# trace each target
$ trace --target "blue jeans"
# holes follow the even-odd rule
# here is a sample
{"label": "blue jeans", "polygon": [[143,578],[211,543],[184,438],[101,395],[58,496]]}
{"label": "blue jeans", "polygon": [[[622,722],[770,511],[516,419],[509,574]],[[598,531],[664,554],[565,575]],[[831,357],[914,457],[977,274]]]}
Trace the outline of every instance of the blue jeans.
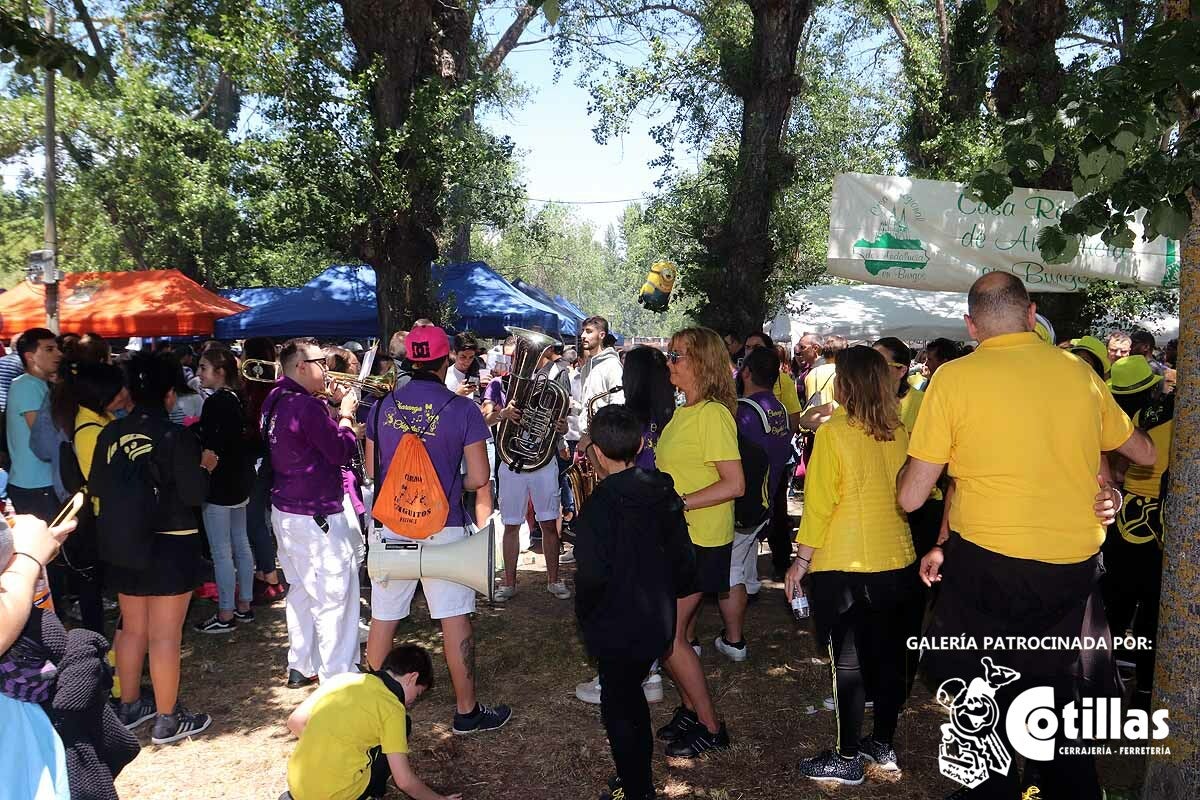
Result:
{"label": "blue jeans", "polygon": [[219,600],[219,609],[223,611],[235,610],[235,563],[237,596],[244,604],[252,600],[254,563],[247,534],[247,506],[235,508],[210,504],[205,504],[202,510],[206,531],[212,555]]}
{"label": "blue jeans", "polygon": [[276,569],[277,545],[270,522],[271,512],[270,500],[271,482],[259,473],[256,478],[250,494],[247,509],[247,532],[257,571],[268,574]]}

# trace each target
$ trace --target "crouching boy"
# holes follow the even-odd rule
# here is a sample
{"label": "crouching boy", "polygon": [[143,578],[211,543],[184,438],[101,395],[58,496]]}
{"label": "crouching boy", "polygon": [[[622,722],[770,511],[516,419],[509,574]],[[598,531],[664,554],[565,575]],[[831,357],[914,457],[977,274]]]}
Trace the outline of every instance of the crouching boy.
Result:
{"label": "crouching boy", "polygon": [[399,645],[390,652],[377,672],[340,674],[324,683],[289,716],[287,726],[300,740],[289,761],[287,779],[292,800],[366,800],[385,796],[388,776],[393,778],[398,788],[415,800],[460,800],[460,794],[445,796],[431,789],[412,772],[408,760],[408,739],[412,724],[407,711],[433,683],[432,664],[428,651],[416,645]]}
{"label": "crouching boy", "polygon": [[576,521],[576,611],[586,648],[598,661],[601,690],[601,712],[617,773],[603,797],[642,800],[655,797],[651,769],[653,742],[648,705],[641,687],[653,662],[668,650],[676,634],[677,594],[693,582],[696,562],[681,503],[668,474],[633,466],[642,444],[640,421],[625,406],[602,407],[591,422],[587,456],[601,479]]}

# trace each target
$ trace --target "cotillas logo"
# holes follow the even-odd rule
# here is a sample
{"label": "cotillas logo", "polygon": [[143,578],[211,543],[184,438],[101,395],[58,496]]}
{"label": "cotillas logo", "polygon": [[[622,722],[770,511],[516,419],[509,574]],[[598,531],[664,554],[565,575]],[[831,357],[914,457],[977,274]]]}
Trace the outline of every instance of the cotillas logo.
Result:
{"label": "cotillas logo", "polygon": [[[1080,705],[1073,701],[1058,710],[1052,687],[1040,686],[1024,690],[1010,703],[1003,722],[1008,740],[1015,752],[1032,761],[1052,761],[1056,755],[1072,753],[1098,755],[1119,752],[1133,754],[1170,754],[1169,748],[1109,744],[1118,741],[1142,742],[1165,739],[1169,734],[1169,712],[1163,708],[1150,713],[1136,708],[1122,712],[1120,698],[1083,698]],[[986,781],[992,772],[1003,775],[1011,768],[1012,756],[997,733],[1001,714],[995,697],[997,690],[1021,678],[1020,673],[982,658],[983,676],[974,678],[968,683],[956,677],[943,682],[937,692],[936,699],[950,711],[950,723],[941,726],[938,766],[942,774],[972,789]],[[1077,742],[1056,752],[1055,738],[1061,734],[1062,738]]]}

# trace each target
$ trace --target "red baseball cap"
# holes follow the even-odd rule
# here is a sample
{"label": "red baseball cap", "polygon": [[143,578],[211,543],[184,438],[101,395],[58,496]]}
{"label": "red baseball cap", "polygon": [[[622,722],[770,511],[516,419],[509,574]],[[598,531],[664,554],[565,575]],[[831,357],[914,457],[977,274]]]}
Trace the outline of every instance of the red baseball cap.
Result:
{"label": "red baseball cap", "polygon": [[433,361],[449,355],[450,351],[448,336],[442,328],[436,326],[422,325],[413,328],[408,334],[405,340],[405,348],[406,358],[411,361],[420,362]]}

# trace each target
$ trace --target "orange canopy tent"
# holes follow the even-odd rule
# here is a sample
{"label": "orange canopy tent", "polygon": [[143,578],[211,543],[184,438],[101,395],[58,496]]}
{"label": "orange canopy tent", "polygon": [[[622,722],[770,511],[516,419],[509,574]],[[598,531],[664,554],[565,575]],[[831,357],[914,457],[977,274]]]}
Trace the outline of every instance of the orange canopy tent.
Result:
{"label": "orange canopy tent", "polygon": [[[212,336],[214,320],[247,310],[245,306],[214,294],[175,270],[153,270],[97,273],[68,273],[59,284],[59,309],[60,329],[65,333],[94,333],[104,337]],[[24,281],[20,285],[0,295],[0,337],[10,338],[29,328],[45,326],[45,287]]]}

